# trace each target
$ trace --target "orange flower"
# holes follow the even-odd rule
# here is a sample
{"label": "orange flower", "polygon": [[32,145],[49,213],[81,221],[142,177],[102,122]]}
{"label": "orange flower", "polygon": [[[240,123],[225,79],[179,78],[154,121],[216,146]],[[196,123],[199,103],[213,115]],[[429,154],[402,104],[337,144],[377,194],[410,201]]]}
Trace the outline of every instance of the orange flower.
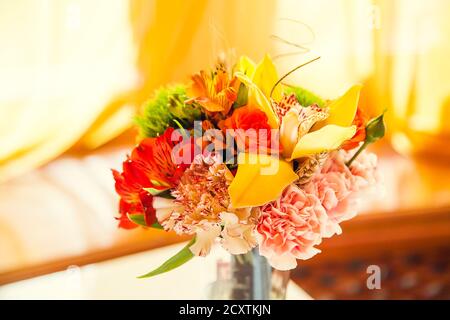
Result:
{"label": "orange flower", "polygon": [[358,108],[354,119],[352,124],[356,126],[357,128],[355,135],[349,140],[345,142],[342,146],[342,149],[347,150],[347,151],[355,148],[359,146],[361,142],[365,140],[366,136],[366,132],[365,127],[367,122],[367,118],[363,113],[360,108]]}
{"label": "orange flower", "polygon": [[[264,112],[255,107],[248,105],[235,109],[231,116],[219,123],[219,127],[223,130],[231,129],[235,130],[234,134],[238,147],[243,149],[244,145],[247,152],[251,147],[252,143],[259,148],[260,148],[263,142],[269,154],[271,150],[271,127],[268,122],[268,117]],[[250,130],[256,130],[256,141],[251,141],[252,137]]]}
{"label": "orange flower", "polygon": [[192,83],[188,91],[188,96],[194,97],[186,102],[187,103],[198,102],[207,112],[220,112],[224,114],[228,113],[232,105],[236,100],[239,87],[239,83],[238,79],[234,77],[230,79],[229,75],[223,66],[219,65],[214,72],[209,75],[204,71],[201,72],[192,76]]}
{"label": "orange flower", "polygon": [[202,128],[203,134],[195,140],[196,146],[196,147],[200,148],[201,151],[205,150],[209,146],[207,145],[213,144],[215,148],[216,151],[222,150],[226,148],[226,144],[224,140],[224,137],[220,135],[212,134],[213,135],[208,134],[208,130],[215,130],[216,128],[211,121],[207,120],[203,120],[202,123]]}

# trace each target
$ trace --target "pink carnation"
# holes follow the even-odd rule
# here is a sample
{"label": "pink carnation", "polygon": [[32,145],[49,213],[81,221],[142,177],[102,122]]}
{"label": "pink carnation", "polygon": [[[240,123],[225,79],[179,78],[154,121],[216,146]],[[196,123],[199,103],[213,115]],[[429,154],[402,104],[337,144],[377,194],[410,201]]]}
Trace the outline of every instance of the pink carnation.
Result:
{"label": "pink carnation", "polygon": [[261,214],[257,228],[259,236],[260,253],[268,259],[271,265],[277,269],[286,270],[296,268],[296,259],[308,259],[321,251],[313,246],[320,244],[321,240],[342,232],[340,223],[355,216],[358,209],[357,201],[369,188],[374,186],[376,182],[376,164],[377,160],[375,155],[363,152],[353,163],[349,169],[345,163],[352,154],[342,150],[330,154],[323,167],[318,169],[310,182],[301,187],[294,185],[288,186],[279,199],[261,207]]}
{"label": "pink carnation", "polygon": [[359,207],[358,202],[362,197],[376,182],[376,169],[377,159],[375,155],[371,153],[363,152],[359,156],[352,164],[350,168],[345,164],[352,154],[343,150],[330,154],[330,156],[321,169],[316,173],[311,181],[303,187],[307,193],[316,195],[327,212],[329,218],[323,236],[327,238],[337,234],[341,234],[342,230],[339,224],[354,217],[357,213]]}
{"label": "pink carnation", "polygon": [[296,267],[296,259],[308,259],[321,251],[313,247],[320,243],[322,238],[323,228],[326,224],[327,218],[326,212],[319,200],[314,194],[308,194],[295,185],[290,185],[283,193],[281,198],[262,207],[261,214],[257,230],[260,236],[260,253],[267,258],[272,266],[280,270],[287,270]]}

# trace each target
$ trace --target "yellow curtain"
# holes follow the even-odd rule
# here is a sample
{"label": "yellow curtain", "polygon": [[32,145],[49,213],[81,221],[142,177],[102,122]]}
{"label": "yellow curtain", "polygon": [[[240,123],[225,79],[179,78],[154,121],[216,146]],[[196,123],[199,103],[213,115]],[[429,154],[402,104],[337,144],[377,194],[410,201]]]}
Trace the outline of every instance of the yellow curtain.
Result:
{"label": "yellow curtain", "polygon": [[136,109],[149,95],[153,89],[165,83],[185,80],[187,75],[212,63],[218,53],[236,48],[240,49],[235,54],[246,53],[258,59],[268,48],[272,14],[275,8],[275,0],[266,0],[262,6],[259,0],[233,1],[179,0],[174,1],[156,0],[97,0],[26,0],[0,3],[0,42],[7,50],[0,50],[1,79],[0,108],[0,182],[51,160],[76,144],[84,148],[95,148],[115,137],[129,127]]}
{"label": "yellow curtain", "polygon": [[220,53],[237,48],[235,54],[245,53],[254,57],[261,57],[268,48],[270,31],[272,27],[272,20],[269,16],[275,7],[275,1],[264,1],[264,5],[258,0],[242,1],[199,0],[195,1],[156,1],[154,10],[155,16],[149,24],[148,14],[149,10],[142,9],[148,6],[148,2],[140,0],[133,0],[133,8],[135,33],[139,38],[141,45],[138,62],[139,68],[145,75],[144,87],[151,89],[164,83],[185,78],[188,74],[215,62]]}
{"label": "yellow curtain", "polygon": [[424,155],[431,159],[430,155],[450,159],[450,127],[448,120],[450,112],[450,44],[448,40],[450,36],[450,2],[446,0],[430,0],[426,1],[414,0],[375,0],[374,2],[379,9],[380,19],[380,27],[375,30],[375,64],[373,96],[371,103],[382,105],[389,109],[388,116],[389,131],[393,146],[402,153]]}
{"label": "yellow curtain", "polygon": [[[360,103],[374,116],[387,109],[388,139],[397,150],[405,154],[441,156],[446,162],[450,156],[450,126],[448,120],[450,113],[450,52],[450,2],[446,0],[321,0],[314,1],[300,0],[294,1],[278,1],[278,14],[274,32],[292,43],[301,44],[305,49],[303,54],[284,57],[277,61],[284,72],[310,58],[321,56],[321,60],[299,71],[289,78],[291,82],[298,83],[314,90],[326,97],[336,96],[346,87],[355,82],[360,82],[364,84]],[[278,53],[293,52],[292,47],[278,41],[273,49]]]}
{"label": "yellow curtain", "polygon": [[[266,52],[273,54],[282,73],[318,54],[323,59],[295,73],[289,80],[314,90],[326,97],[335,97],[353,82],[364,82],[362,102],[371,108],[374,114],[389,107],[388,119],[394,145],[400,150],[436,151],[445,154],[449,149],[449,127],[446,120],[450,113],[449,62],[450,48],[447,40],[450,35],[449,2],[445,0],[416,1],[402,0],[264,0],[176,0],[172,1],[160,0],[26,0],[0,3],[0,88],[0,182],[49,161],[75,145],[85,149],[93,149],[119,135],[131,125],[133,114],[154,89],[166,83],[185,80],[189,74],[213,64],[219,54],[226,53],[229,57],[246,54],[257,60]],[[289,55],[296,48],[287,43],[299,44],[307,48],[303,53]]]}
{"label": "yellow curtain", "polygon": [[72,146],[89,128],[110,101],[119,93],[131,89],[136,81],[136,74],[133,62],[135,54],[132,37],[129,27],[128,7],[126,2],[119,0],[101,0],[97,1],[83,0],[26,0],[22,1],[0,1],[0,8],[0,100],[0,182],[44,163],[57,156]]}

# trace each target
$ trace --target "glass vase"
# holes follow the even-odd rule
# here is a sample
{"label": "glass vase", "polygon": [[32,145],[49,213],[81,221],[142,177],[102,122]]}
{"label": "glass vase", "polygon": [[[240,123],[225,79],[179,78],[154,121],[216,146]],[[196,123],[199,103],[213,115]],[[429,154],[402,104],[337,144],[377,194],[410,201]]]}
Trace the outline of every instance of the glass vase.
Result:
{"label": "glass vase", "polygon": [[216,279],[210,286],[208,294],[208,299],[233,300],[270,300],[268,299],[282,300],[286,298],[286,290],[289,279],[289,271],[281,271],[271,268],[266,258],[260,255],[257,247],[246,254],[240,255],[229,255],[226,257],[221,257],[216,260]]}

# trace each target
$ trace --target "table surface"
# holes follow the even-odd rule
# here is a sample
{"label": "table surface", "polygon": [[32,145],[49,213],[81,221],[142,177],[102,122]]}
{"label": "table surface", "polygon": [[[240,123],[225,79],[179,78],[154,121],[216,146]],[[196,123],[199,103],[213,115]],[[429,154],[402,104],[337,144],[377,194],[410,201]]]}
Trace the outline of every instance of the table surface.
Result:
{"label": "table surface", "polygon": [[[0,185],[0,286],[10,283],[66,269],[68,265],[88,265],[127,255],[160,247],[184,240],[173,233],[168,233],[158,230],[144,230],[140,228],[131,231],[118,229],[116,221],[112,217],[117,215],[117,200],[110,168],[120,168],[125,154],[130,151],[130,146],[119,146],[113,145],[89,154],[79,155],[67,154],[44,166]],[[365,206],[358,217],[348,222],[344,229],[344,236],[351,225],[372,216],[396,216],[421,214],[438,211],[448,212],[450,205],[450,168],[447,163],[429,163],[428,159],[423,160],[407,158],[392,152],[380,151],[380,169],[384,182],[376,201],[364,201]]]}
{"label": "table surface", "polygon": [[[0,286],[0,300],[5,299],[161,299],[166,300],[189,299],[207,299],[208,288],[215,279],[216,275],[215,266],[217,259],[226,253],[217,248],[206,258],[195,258],[182,266],[167,273],[148,279],[137,279],[136,276],[147,272],[156,267],[183,247],[186,243],[182,243],[126,256],[80,267],[71,265],[67,270],[9,284]],[[312,299],[309,295],[290,280],[287,291],[287,299],[297,300]]]}

